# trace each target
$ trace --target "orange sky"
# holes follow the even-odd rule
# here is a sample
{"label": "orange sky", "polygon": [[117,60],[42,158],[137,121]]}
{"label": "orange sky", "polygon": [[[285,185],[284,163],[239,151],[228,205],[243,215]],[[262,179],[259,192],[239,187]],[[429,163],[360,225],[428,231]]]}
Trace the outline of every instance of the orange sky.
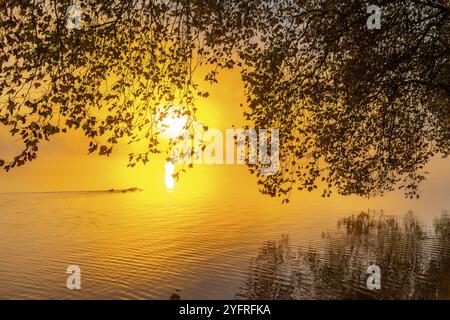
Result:
{"label": "orange sky", "polygon": [[[154,156],[146,166],[139,165],[132,169],[127,167],[128,146],[119,145],[111,157],[107,158],[94,155],[87,155],[88,141],[79,131],[55,137],[49,142],[43,142],[38,159],[21,168],[16,168],[9,172],[0,171],[0,192],[68,191],[91,190],[103,190],[113,188],[127,188],[135,186],[157,193],[165,192],[164,156]],[[181,181],[177,182],[174,192],[185,195],[190,194],[226,194],[229,189],[245,190],[253,197],[259,197],[255,177],[250,175],[244,166],[200,165],[181,176]],[[225,71],[219,78],[219,83],[209,87],[210,97],[199,102],[199,119],[213,128],[225,129],[234,126],[240,128],[244,123],[240,103],[244,102],[242,83],[238,70]],[[435,159],[427,166],[431,174],[428,179],[422,186],[422,201],[446,209],[450,189],[450,160]],[[6,159],[14,154],[14,150],[17,145],[4,128],[0,128],[0,158]],[[405,207],[414,206],[414,202],[403,199],[402,192],[395,192],[378,201],[394,203],[404,203]],[[312,197],[317,200],[321,198],[319,193],[312,195],[303,193],[293,195],[303,201]],[[334,196],[333,201],[360,201],[357,197],[344,198]]]}
{"label": "orange sky", "polygon": [[[43,141],[40,147],[38,159],[22,167],[13,169],[9,172],[0,171],[0,192],[92,190],[116,188],[127,188],[133,186],[157,187],[160,185],[148,182],[164,179],[164,163],[165,155],[152,157],[153,163],[131,169],[127,168],[128,154],[132,150],[124,143],[118,145],[115,149],[112,156],[108,158],[95,155],[87,155],[88,141],[83,135],[81,131],[74,131],[66,134],[54,136],[50,142]],[[211,93],[210,98],[199,100],[198,119],[212,128],[217,128],[222,130],[243,124],[242,111],[239,104],[243,102],[243,89],[238,70],[224,71],[219,80],[220,85],[207,85]],[[0,158],[7,160],[20,150],[20,143],[10,136],[6,128],[0,126]]]}

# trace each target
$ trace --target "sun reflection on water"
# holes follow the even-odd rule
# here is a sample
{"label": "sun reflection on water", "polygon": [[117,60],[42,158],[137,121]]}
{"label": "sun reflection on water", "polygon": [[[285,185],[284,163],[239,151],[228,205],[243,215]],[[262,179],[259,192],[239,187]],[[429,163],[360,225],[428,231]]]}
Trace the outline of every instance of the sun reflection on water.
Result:
{"label": "sun reflection on water", "polygon": [[173,162],[166,162],[165,166],[165,182],[166,188],[172,190],[174,187],[175,183],[173,175],[175,170],[175,168],[174,164],[171,163]]}

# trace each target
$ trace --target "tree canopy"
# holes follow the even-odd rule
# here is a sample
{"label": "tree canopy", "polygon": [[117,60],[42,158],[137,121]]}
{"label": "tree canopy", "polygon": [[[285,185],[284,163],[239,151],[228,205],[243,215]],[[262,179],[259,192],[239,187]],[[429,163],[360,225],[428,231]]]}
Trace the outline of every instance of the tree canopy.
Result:
{"label": "tree canopy", "polygon": [[[249,165],[250,171],[256,174],[263,193],[287,199],[293,190],[313,190],[321,187],[324,196],[329,196],[333,189],[342,194],[375,195],[398,187],[405,190],[407,196],[416,196],[420,182],[425,179],[424,166],[435,155],[448,156],[450,148],[450,7],[445,0],[368,1],[292,0],[281,1],[265,0],[124,0],[78,1],[83,12],[81,29],[66,29],[66,11],[72,1],[5,1],[0,4],[0,122],[23,142],[23,151],[12,159],[0,160],[6,171],[37,158],[40,142],[72,129],[81,129],[89,140],[89,151],[108,156],[120,140],[144,145],[142,152],[130,154],[130,167],[139,162],[147,163],[151,155],[162,151],[158,123],[174,104],[181,107],[175,112],[188,118],[187,131],[196,118],[196,98],[208,96],[193,79],[199,65],[209,65],[206,80],[214,83],[221,68],[240,68],[247,98],[245,116],[251,126],[258,128],[279,128],[281,173],[274,176],[261,176],[259,165]],[[380,29],[367,29],[368,4],[377,4],[382,10]]]}

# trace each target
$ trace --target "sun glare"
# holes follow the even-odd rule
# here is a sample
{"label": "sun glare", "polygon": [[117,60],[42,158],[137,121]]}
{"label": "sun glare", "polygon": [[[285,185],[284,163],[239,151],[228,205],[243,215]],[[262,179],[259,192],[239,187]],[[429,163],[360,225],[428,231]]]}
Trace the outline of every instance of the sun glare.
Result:
{"label": "sun glare", "polygon": [[182,134],[184,128],[187,122],[187,118],[185,116],[181,117],[177,115],[172,112],[170,112],[160,123],[160,128],[162,132],[162,136],[165,138],[170,139],[178,138],[177,137]]}

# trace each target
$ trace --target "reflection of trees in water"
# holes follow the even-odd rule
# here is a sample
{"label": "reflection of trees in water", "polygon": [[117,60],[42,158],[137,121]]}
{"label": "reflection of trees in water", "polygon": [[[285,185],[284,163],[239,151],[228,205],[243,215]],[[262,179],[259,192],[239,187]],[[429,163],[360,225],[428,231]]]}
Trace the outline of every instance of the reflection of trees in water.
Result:
{"label": "reflection of trees in water", "polygon": [[[310,298],[343,299],[450,299],[450,216],[445,213],[435,220],[431,230],[424,230],[410,212],[401,222],[394,218],[372,213],[359,213],[361,214],[339,220],[337,230],[322,234],[325,243],[322,250],[311,249],[295,251],[290,244],[288,235],[283,235],[279,242],[270,241],[265,244],[252,262],[247,280],[236,297],[244,299],[306,299]],[[381,267],[381,290],[370,291],[366,286],[367,275],[366,270],[372,263]]]}

